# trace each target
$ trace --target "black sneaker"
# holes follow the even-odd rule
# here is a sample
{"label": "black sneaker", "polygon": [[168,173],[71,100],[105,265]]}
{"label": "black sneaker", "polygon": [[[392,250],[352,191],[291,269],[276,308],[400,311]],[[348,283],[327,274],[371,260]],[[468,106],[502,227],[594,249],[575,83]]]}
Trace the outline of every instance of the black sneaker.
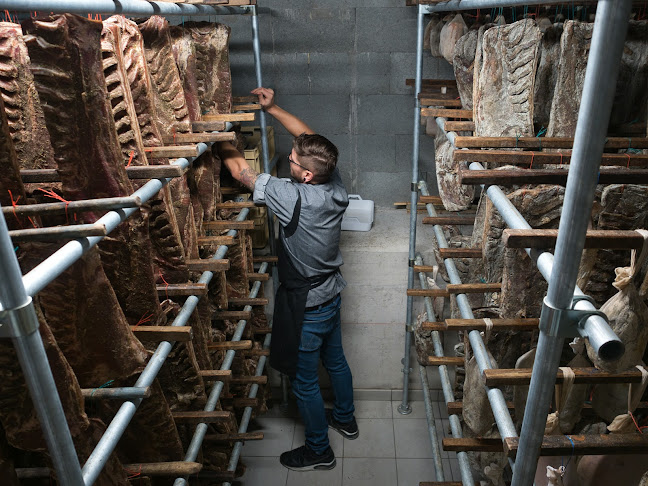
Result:
{"label": "black sneaker", "polygon": [[319,455],[305,445],[292,450],[282,453],[280,457],[280,463],[285,467],[291,470],[298,471],[327,470],[333,469],[336,465],[336,458],[330,446],[323,454]]}
{"label": "black sneaker", "polygon": [[350,422],[346,423],[341,423],[334,419],[333,412],[330,408],[325,410],[328,424],[331,429],[335,430],[339,433],[344,437],[351,440],[358,438],[359,434],[359,430],[355,418],[353,418]]}

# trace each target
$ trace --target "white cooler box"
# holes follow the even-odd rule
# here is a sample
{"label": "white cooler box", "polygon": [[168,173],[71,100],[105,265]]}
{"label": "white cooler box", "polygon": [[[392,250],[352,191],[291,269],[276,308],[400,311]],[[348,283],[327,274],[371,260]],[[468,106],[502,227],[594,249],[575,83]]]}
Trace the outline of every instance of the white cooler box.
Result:
{"label": "white cooler box", "polygon": [[363,200],[359,195],[351,194],[349,196],[349,204],[343,216],[341,230],[360,231],[368,231],[371,229],[374,217],[374,201],[370,200]]}

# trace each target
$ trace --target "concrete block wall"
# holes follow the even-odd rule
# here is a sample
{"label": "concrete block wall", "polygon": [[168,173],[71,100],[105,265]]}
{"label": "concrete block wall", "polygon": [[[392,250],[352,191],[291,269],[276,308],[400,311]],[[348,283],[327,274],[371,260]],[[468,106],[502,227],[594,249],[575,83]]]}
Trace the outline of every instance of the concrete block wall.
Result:
{"label": "concrete block wall", "polygon": [[[332,140],[340,150],[339,168],[349,192],[374,200],[378,207],[391,207],[393,202],[409,200],[410,192],[414,105],[413,88],[406,86],[405,79],[415,77],[417,7],[404,7],[404,0],[329,0],[325,2],[312,0],[260,0],[258,8],[264,84],[276,91],[278,104],[306,121],[313,129]],[[247,95],[256,86],[251,41],[251,22],[249,17],[229,16],[218,20],[231,26],[230,58],[235,96]],[[434,193],[436,187],[433,140],[422,135],[420,146],[420,171]],[[280,175],[286,173],[292,137],[269,116],[267,121],[275,126],[277,147],[280,157]],[[425,53],[423,78],[453,78],[452,68],[445,60],[434,58]]]}

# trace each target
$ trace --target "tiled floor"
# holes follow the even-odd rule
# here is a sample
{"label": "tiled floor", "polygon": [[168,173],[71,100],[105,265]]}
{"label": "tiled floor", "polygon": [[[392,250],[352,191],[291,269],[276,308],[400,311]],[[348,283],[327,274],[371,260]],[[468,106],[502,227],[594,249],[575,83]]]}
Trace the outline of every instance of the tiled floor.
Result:
{"label": "tiled floor", "polygon": [[[345,440],[336,432],[330,430],[329,439],[337,459],[337,467],[328,471],[298,472],[288,470],[279,464],[279,454],[304,444],[304,428],[295,411],[293,404],[285,414],[276,405],[265,415],[252,422],[249,430],[263,430],[264,440],[246,443],[242,451],[241,459],[247,467],[245,475],[233,484],[242,486],[418,486],[420,481],[434,481],[436,477],[432,460],[432,454],[423,402],[415,401],[411,403],[412,413],[408,415],[401,415],[397,409],[400,402],[380,401],[356,401],[356,417],[361,434],[357,440]],[[442,459],[446,481],[460,481],[456,457],[451,453],[442,452]],[[433,403],[438,437],[442,437],[448,426],[445,404]]]}

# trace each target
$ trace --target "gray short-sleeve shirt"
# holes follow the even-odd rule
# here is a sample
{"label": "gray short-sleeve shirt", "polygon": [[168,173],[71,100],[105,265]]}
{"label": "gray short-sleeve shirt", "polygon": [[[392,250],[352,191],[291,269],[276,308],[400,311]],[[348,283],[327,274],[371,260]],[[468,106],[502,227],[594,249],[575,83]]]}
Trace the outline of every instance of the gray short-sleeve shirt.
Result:
{"label": "gray short-sleeve shirt", "polygon": [[[323,184],[307,184],[294,182],[290,179],[281,179],[265,174],[260,174],[256,181],[253,196],[254,201],[258,203],[264,202],[276,215],[281,225],[280,234],[284,247],[297,271],[306,278],[319,276],[335,272],[321,285],[309,291],[306,307],[316,306],[332,298],[345,287],[346,283],[338,269],[343,263],[339,246],[342,217],[348,204],[348,196],[338,171],[336,168],[329,181]],[[301,194],[301,211],[298,227],[292,236],[286,238],[283,229],[292,219],[298,195]]]}

